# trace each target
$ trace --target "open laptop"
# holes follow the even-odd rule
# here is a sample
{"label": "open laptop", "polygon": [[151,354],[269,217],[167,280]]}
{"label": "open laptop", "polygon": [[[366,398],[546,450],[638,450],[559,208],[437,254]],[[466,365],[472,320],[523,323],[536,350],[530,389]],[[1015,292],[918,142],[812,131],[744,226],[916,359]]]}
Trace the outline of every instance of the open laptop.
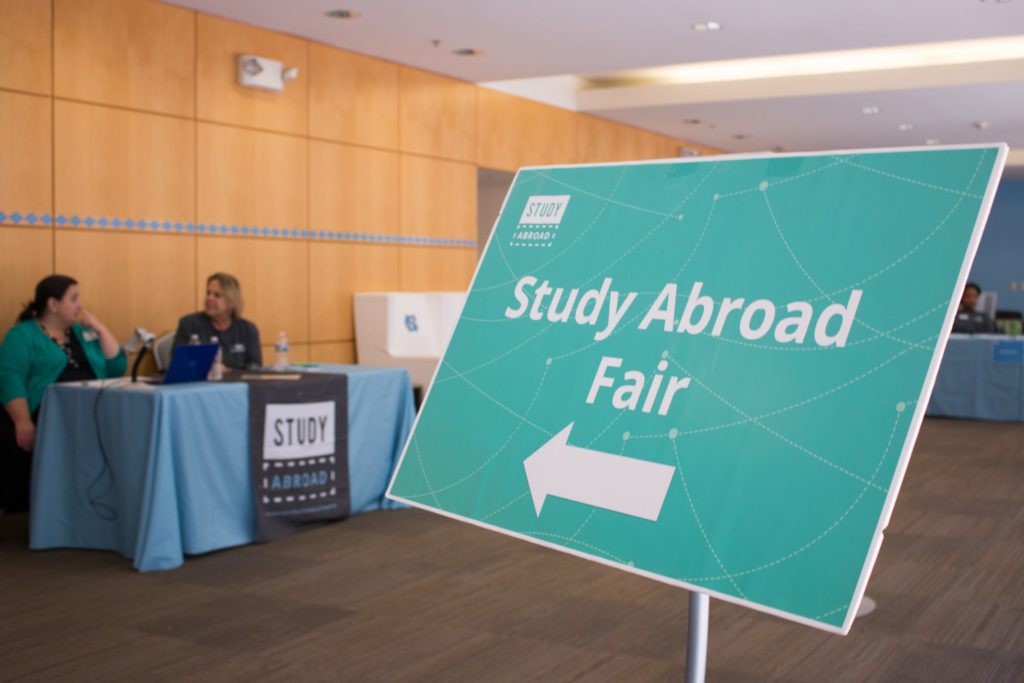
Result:
{"label": "open laptop", "polygon": [[206,344],[180,345],[174,350],[169,368],[163,379],[163,384],[171,384],[201,381],[206,380],[215,357],[219,344],[210,343]]}

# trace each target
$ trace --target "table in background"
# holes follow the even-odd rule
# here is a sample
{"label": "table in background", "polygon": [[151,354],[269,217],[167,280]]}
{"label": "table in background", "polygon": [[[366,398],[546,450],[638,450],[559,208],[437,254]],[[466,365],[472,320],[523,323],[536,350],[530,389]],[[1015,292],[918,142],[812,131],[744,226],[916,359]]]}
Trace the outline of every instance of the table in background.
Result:
{"label": "table in background", "polygon": [[926,415],[1005,421],[1024,421],[1024,338],[987,335],[970,336],[952,335],[948,341]]}
{"label": "table in background", "polygon": [[[30,548],[39,549],[68,547],[114,550],[131,559],[140,572],[178,567],[185,556],[255,542],[257,523],[249,453],[247,384],[219,382],[150,387],[53,385],[47,391],[40,414],[34,459]],[[394,505],[383,496],[414,419],[411,386],[405,369],[326,365],[301,368],[305,371],[339,372],[348,375],[349,471],[352,515]]]}

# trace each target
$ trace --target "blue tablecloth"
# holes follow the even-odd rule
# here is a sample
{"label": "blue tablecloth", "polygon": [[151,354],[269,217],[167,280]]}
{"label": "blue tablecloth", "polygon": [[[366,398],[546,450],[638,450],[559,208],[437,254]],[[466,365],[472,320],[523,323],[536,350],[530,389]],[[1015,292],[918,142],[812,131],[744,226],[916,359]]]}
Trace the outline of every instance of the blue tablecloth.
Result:
{"label": "blue tablecloth", "polygon": [[[256,514],[248,451],[248,386],[243,383],[202,383],[144,388],[83,386],[75,383],[50,386],[41,407],[34,460],[30,541],[31,549],[68,547],[114,550],[132,559],[138,571],[169,569],[182,565],[185,554],[197,554],[256,541]],[[408,373],[403,369],[332,365],[302,368],[309,371],[343,372],[348,375],[349,469],[352,515],[394,505],[382,497],[414,420],[413,403]]]}
{"label": "blue tablecloth", "polygon": [[1012,337],[980,336],[973,337],[952,335],[947,345],[927,412],[928,415],[1004,421],[1024,421],[1024,339]]}

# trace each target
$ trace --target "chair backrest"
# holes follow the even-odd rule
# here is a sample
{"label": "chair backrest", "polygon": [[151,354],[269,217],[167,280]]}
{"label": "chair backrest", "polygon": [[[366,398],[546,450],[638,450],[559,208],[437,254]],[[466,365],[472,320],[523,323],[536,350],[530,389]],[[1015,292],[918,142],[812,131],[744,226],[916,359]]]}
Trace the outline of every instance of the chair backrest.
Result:
{"label": "chair backrest", "polygon": [[169,367],[173,349],[173,345],[175,333],[171,332],[158,339],[154,345],[153,350],[154,358],[158,371],[165,372]]}
{"label": "chair backrest", "polygon": [[987,314],[992,319],[997,318],[997,306],[998,296],[997,292],[987,291],[980,294],[976,305],[976,310]]}

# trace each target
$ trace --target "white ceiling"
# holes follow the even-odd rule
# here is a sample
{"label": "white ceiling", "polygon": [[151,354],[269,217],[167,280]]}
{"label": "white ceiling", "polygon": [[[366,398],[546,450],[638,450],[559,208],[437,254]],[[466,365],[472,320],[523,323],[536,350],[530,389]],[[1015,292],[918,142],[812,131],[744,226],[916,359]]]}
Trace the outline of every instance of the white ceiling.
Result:
{"label": "white ceiling", "polygon": [[[597,0],[170,0],[170,3],[547,101],[733,152],[745,152],[783,148],[788,151],[919,145],[932,138],[945,143],[1006,142],[1015,150],[1010,159],[1024,165],[1024,58],[1005,61],[804,79],[778,78],[705,87],[654,88],[640,85],[577,93],[582,81],[572,78],[522,81],[554,76],[596,76],[665,65],[1014,36],[1024,40],[1024,0]],[[330,19],[325,10],[350,9],[362,15],[353,20]],[[697,32],[690,25],[711,20],[721,23],[720,32]],[[470,58],[453,55],[455,48],[477,48],[483,55]],[[863,115],[864,106],[878,107],[878,114]],[[701,124],[684,124],[687,118],[700,118]],[[913,130],[897,130],[904,123],[913,123]],[[983,130],[973,124],[987,122]]]}

